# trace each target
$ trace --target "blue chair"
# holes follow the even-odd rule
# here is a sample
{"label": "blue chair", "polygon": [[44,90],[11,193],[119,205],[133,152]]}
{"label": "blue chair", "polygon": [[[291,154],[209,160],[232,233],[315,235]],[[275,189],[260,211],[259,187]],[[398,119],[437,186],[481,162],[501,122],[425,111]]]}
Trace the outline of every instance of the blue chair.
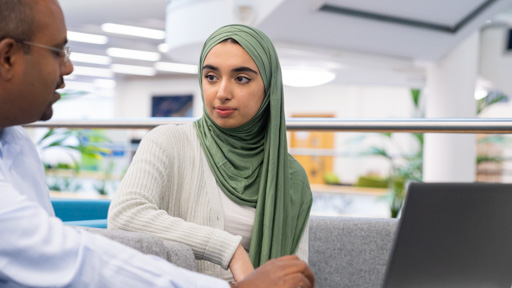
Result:
{"label": "blue chair", "polygon": [[51,198],[51,202],[53,206],[56,217],[60,218],[66,225],[82,226],[107,229],[107,221],[108,211],[111,200],[107,199],[83,199],[61,198]]}

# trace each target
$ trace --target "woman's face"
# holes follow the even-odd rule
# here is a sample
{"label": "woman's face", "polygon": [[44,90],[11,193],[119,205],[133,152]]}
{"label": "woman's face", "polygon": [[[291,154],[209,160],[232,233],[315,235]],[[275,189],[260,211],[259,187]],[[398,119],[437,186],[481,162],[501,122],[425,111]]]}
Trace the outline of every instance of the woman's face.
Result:
{"label": "woman's face", "polygon": [[230,42],[221,42],[210,50],[205,59],[202,69],[203,73],[202,86],[203,95],[207,113],[216,124],[223,128],[234,128],[239,127],[246,123],[256,115],[264,99],[264,85],[257,66],[250,56],[239,44]]}

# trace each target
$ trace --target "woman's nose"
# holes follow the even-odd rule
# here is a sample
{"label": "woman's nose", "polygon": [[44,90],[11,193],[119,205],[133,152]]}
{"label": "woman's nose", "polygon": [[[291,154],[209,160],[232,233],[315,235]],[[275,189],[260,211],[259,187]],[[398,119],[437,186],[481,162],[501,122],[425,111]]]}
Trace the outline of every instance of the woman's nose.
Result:
{"label": "woman's nose", "polygon": [[220,83],[218,92],[217,93],[217,98],[218,98],[223,101],[228,100],[232,98],[231,89],[230,85],[229,80],[222,80]]}

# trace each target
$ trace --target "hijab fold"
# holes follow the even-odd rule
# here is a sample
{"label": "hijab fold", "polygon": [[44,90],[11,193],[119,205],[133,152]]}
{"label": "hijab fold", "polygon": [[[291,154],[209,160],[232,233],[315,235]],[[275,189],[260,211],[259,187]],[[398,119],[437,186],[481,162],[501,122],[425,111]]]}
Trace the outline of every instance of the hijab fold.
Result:
{"label": "hijab fold", "polygon": [[282,78],[280,65],[274,46],[266,35],[257,29],[242,25],[228,25],[217,30],[206,40],[201,53],[199,69],[199,81],[202,88],[202,68],[207,54],[214,46],[227,39],[234,39],[246,50],[258,67],[265,89],[265,97],[261,106],[256,115],[249,121],[240,127],[227,129],[218,126],[209,116],[204,105],[202,117],[194,123],[198,137],[211,169],[221,190],[233,201],[238,204],[256,208],[254,223],[249,256],[254,266],[258,267],[270,259],[295,253],[308,220],[312,201],[311,193],[306,173],[300,164],[288,154],[285,122]]}

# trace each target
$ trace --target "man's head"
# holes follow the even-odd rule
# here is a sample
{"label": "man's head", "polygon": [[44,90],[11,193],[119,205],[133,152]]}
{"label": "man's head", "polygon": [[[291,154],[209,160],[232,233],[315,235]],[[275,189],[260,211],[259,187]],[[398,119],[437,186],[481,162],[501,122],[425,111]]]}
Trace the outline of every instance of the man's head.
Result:
{"label": "man's head", "polygon": [[71,62],[66,62],[63,49],[67,42],[67,31],[63,15],[57,0],[0,0],[0,129],[9,126],[28,123],[39,120],[49,120],[53,114],[52,105],[61,97],[54,90],[64,87],[63,76],[69,74],[74,70]]}

